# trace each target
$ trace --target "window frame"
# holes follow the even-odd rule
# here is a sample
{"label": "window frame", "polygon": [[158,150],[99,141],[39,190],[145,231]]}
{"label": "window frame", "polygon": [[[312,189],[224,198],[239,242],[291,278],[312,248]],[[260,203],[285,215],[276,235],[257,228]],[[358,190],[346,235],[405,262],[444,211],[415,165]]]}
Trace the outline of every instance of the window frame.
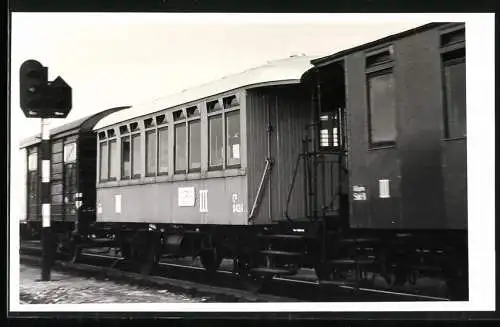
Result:
{"label": "window frame", "polygon": [[[238,92],[229,94],[205,100],[205,108],[207,115],[207,143],[206,141],[207,151],[206,157],[207,163],[207,171],[216,171],[241,168],[242,136],[242,132],[241,128],[242,124],[241,118],[242,113],[241,106],[241,95]],[[227,133],[227,115],[233,112],[239,112],[240,146],[240,158],[238,164],[228,164]],[[219,165],[211,165],[210,161],[211,155],[210,132],[210,119],[217,116],[221,117],[222,151],[222,163]],[[209,112],[208,104],[213,102],[217,101],[219,105],[219,110]],[[227,106],[227,99],[233,98],[237,101],[236,105],[231,106],[231,101]]]}
{"label": "window frame", "polygon": [[[156,152],[157,159],[156,160],[156,176],[167,176],[169,175],[170,163],[170,157],[171,153],[170,144],[170,126],[165,123],[164,125],[156,126],[156,139],[157,143]],[[165,172],[160,172],[160,129],[161,131],[165,130],[167,136],[166,140],[167,154],[166,161],[167,159],[167,168]]]}
{"label": "window frame", "polygon": [[[241,133],[241,116],[240,105],[234,107],[230,107],[230,109],[224,109],[224,120],[223,124],[224,136],[224,169],[238,168],[242,167],[241,166],[241,138],[242,140]],[[229,161],[230,159],[228,155],[228,147],[227,140],[228,138],[227,117],[236,112],[238,113],[239,134],[240,136],[239,146],[240,156],[237,164],[231,164]]]}
{"label": "window frame", "polygon": [[[174,116],[172,126],[173,124],[173,151],[172,151],[174,167],[173,166],[174,175],[180,175],[188,173],[188,155],[189,155],[188,151],[189,147],[188,144],[189,140],[187,118],[186,108],[178,109],[172,111],[172,115]],[[184,134],[185,140],[184,151],[185,165],[184,169],[178,169],[177,164],[177,141],[178,139],[177,134],[177,130],[178,126],[184,126]],[[180,111],[182,112],[182,117],[175,121],[175,113]]]}
{"label": "window frame", "polygon": [[[141,179],[143,169],[142,164],[144,160],[143,155],[142,149],[143,139],[140,129],[136,131],[131,132],[130,137],[130,141],[131,149],[130,153],[131,157],[131,179]],[[134,155],[135,151],[134,147],[134,139],[135,139],[138,138],[138,143],[140,147],[139,150],[140,151],[137,160],[139,163],[139,173],[135,174],[134,172],[135,168],[135,161]]]}
{"label": "window frame", "polygon": [[[108,140],[107,138],[103,140],[99,140],[98,152],[99,154],[99,177],[98,175],[99,182],[108,182],[109,180],[109,147]],[[103,158],[103,153],[105,153],[107,162],[106,166],[107,166],[106,174],[107,175],[103,176],[103,172],[102,170],[103,166],[102,162]],[[101,145],[106,145],[106,150],[102,151]]]}
{"label": "window frame", "polygon": [[[76,163],[77,159],[77,148],[78,146],[76,141],[77,140],[66,143],[63,144],[63,161],[64,165],[74,163]],[[66,160],[66,149],[68,145],[73,145],[74,147],[74,151],[72,154],[72,156],[74,152],[74,158],[70,160]]]}
{"label": "window frame", "polygon": [[[119,140],[118,145],[120,170],[118,180],[124,182],[117,185],[135,184],[134,179],[139,179],[147,182],[180,180],[184,174],[185,178],[193,179],[202,178],[202,172],[210,176],[210,171],[222,171],[229,169],[241,168],[243,159],[242,146],[244,139],[242,133],[244,108],[240,101],[241,96],[239,92],[228,93],[230,92],[169,108],[137,118],[133,121],[124,122],[114,127],[115,137]],[[240,157],[237,164],[229,164],[228,159],[227,139],[228,127],[227,120],[229,115],[234,112],[238,114],[239,130]],[[217,130],[221,138],[221,157],[220,165],[210,165],[210,120],[216,117],[220,120],[220,126]],[[192,168],[192,155],[193,143],[191,134],[195,121],[198,125],[200,137],[199,144],[199,167]],[[134,173],[134,168],[137,160],[134,160],[134,143],[133,138],[137,135],[141,138],[141,164],[141,174]],[[130,162],[130,176],[123,176],[124,156],[123,146],[125,139],[130,143],[130,153],[128,158]],[[178,146],[179,131],[185,139],[184,147],[181,151],[184,156],[185,165],[179,170],[177,166],[178,156],[177,150]],[[110,152],[109,141],[107,130],[98,132],[98,145],[105,143],[107,147],[108,173],[109,177]],[[217,100],[218,106],[216,111],[208,112],[207,104]],[[155,142],[153,159],[150,152],[154,148],[148,143],[148,139]],[[98,183],[104,183],[111,180],[99,176]],[[148,158],[148,154],[155,162],[154,169]],[[166,149],[166,158],[162,157],[159,152]],[[183,132],[177,129],[181,126],[185,128]],[[163,172],[159,167],[164,164]],[[100,169],[98,175],[102,175]],[[100,157],[99,162],[104,158]],[[158,179],[154,177],[164,177]]]}
{"label": "window frame", "polygon": [[[366,102],[367,136],[368,149],[371,150],[390,148],[395,147],[397,142],[398,128],[398,116],[395,98],[396,96],[396,83],[394,77],[394,46],[391,44],[386,45],[370,50],[365,53],[365,90]],[[392,75],[394,82],[394,98],[392,99],[394,103],[394,123],[395,133],[394,140],[388,141],[374,142],[373,137],[372,120],[373,116],[372,109],[373,108],[370,95],[371,90],[370,85],[371,79],[375,77],[387,75],[388,74]]]}
{"label": "window frame", "polygon": [[372,105],[370,95],[370,79],[376,77],[388,75],[392,76],[394,80],[394,96],[396,95],[394,73],[392,68],[386,68],[375,71],[366,74],[367,97],[368,131],[368,143],[370,149],[377,149],[381,148],[394,147],[396,144],[398,133],[398,118],[395,97],[392,99],[394,103],[394,124],[395,132],[394,139],[389,141],[373,141],[373,127],[372,116],[373,118]]}
{"label": "window frame", "polygon": [[[158,152],[158,134],[156,126],[155,126],[147,128],[144,132],[145,144],[144,172],[146,178],[147,177],[152,177],[157,176],[158,170],[158,157],[159,159]],[[149,160],[148,151],[149,147],[148,140],[148,135],[151,135],[149,134],[153,134],[153,138],[155,141],[155,145],[153,151],[154,155],[153,156],[154,159],[153,172],[148,172],[149,167],[149,163],[148,158]]]}
{"label": "window frame", "polygon": [[[450,135],[450,111],[448,107],[447,90],[448,92],[448,84],[446,80],[446,68],[458,64],[464,64],[464,68],[466,71],[466,60],[465,27],[461,26],[456,26],[456,27],[442,31],[440,38],[440,55],[441,75],[442,113],[443,117],[442,130],[442,136],[444,141],[457,140],[464,140],[467,136],[467,101],[465,104],[465,126],[463,135]],[[452,34],[461,32],[463,29],[463,39],[455,40],[447,43],[443,41]],[[467,84],[466,77],[465,79],[465,89]]]}
{"label": "window frame", "polygon": [[[216,171],[225,169],[225,140],[224,125],[225,125],[224,121],[224,117],[223,110],[216,111],[209,113],[207,109],[207,131],[208,135],[206,144],[207,146],[207,167],[208,171]],[[210,124],[210,120],[216,118],[220,118],[221,122],[221,126],[220,133],[222,137],[222,154],[221,163],[216,165],[211,165],[211,144],[210,133],[211,129]]]}
{"label": "window frame", "polygon": [[[120,135],[120,180],[131,180],[132,178],[132,141],[131,136],[129,131],[127,129],[127,132]],[[129,147],[129,172],[128,176],[125,176],[124,173],[125,169],[124,168],[124,153],[123,149],[124,139],[128,139]]]}
{"label": "window frame", "polygon": [[[187,118],[186,132],[187,136],[186,140],[187,146],[187,172],[200,172],[202,165],[202,154],[201,156],[202,148],[202,126],[201,111],[200,115]],[[199,168],[192,168],[191,155],[191,125],[196,122],[200,124],[198,126],[200,135],[199,142]]]}

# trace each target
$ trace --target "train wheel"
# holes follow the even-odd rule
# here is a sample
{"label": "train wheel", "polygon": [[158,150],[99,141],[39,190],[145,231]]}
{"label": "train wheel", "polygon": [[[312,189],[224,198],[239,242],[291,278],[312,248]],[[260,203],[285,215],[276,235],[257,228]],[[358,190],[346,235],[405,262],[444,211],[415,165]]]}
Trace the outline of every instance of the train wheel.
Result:
{"label": "train wheel", "polygon": [[216,247],[211,248],[213,249],[202,251],[200,255],[200,260],[203,266],[207,271],[211,273],[216,271],[220,266],[222,262],[223,258],[219,255],[217,250]]}
{"label": "train wheel", "polygon": [[144,247],[143,255],[139,259],[139,270],[142,275],[150,275],[159,263],[160,254],[158,245],[152,242],[148,244]]}

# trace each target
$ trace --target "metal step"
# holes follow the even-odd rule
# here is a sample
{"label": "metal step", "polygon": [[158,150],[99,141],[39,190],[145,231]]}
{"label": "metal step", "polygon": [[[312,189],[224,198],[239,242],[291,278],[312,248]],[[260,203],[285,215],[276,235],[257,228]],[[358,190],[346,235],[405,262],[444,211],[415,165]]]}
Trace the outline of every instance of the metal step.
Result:
{"label": "metal step", "polygon": [[442,269],[442,268],[434,266],[422,265],[413,265],[409,267],[412,269],[424,271],[441,271]]}
{"label": "metal step", "polygon": [[303,254],[304,253],[298,252],[288,252],[284,251],[268,250],[264,250],[260,252],[263,253],[261,254],[276,256],[302,256]]}
{"label": "metal step", "polygon": [[302,240],[306,239],[306,236],[304,235],[290,234],[260,234],[259,237],[261,238],[280,239],[298,240]]}
{"label": "metal step", "polygon": [[89,248],[108,247],[114,247],[119,246],[119,244],[116,240],[112,240],[106,239],[108,240],[98,240],[100,241],[92,240],[88,240],[84,243],[76,244],[75,247],[78,248]]}
{"label": "metal step", "polygon": [[296,274],[296,271],[286,269],[272,268],[252,268],[250,271],[254,273],[263,274],[288,275],[292,275]]}
{"label": "metal step", "polygon": [[357,260],[351,259],[336,259],[328,261],[331,262],[329,263],[340,265],[351,265],[358,264],[362,265],[373,264],[375,260],[373,259],[361,259]]}
{"label": "metal step", "polygon": [[349,238],[347,239],[343,239],[339,240],[339,243],[344,244],[348,244],[365,243],[372,243],[377,242],[380,240],[377,238]]}

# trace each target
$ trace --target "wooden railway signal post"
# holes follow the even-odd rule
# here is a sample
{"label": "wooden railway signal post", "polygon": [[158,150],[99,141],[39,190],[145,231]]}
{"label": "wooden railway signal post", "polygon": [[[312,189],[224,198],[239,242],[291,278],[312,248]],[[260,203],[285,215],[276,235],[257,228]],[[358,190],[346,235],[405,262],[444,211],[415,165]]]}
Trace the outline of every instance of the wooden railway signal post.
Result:
{"label": "wooden railway signal post", "polygon": [[49,281],[51,278],[51,270],[55,254],[55,247],[54,236],[51,229],[50,186],[50,159],[51,155],[49,138],[48,119],[53,118],[66,118],[72,107],[72,89],[61,77],[57,77],[53,82],[48,81],[48,73],[47,68],[37,61],[33,60],[27,60],[20,66],[20,105],[23,112],[27,118],[37,118],[41,119],[41,151],[40,155],[42,162],[42,181],[41,186],[42,220],[42,264],[41,281]]}

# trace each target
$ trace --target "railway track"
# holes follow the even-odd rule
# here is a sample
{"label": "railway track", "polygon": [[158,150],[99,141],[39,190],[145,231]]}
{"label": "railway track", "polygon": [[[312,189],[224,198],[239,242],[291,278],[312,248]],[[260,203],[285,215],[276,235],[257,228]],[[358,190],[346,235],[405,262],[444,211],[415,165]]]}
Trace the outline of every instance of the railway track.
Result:
{"label": "railway track", "polygon": [[[107,278],[119,281],[148,286],[168,287],[179,292],[218,295],[234,302],[301,302],[347,302],[410,301],[446,301],[450,299],[439,296],[432,296],[380,289],[357,287],[324,282],[319,283],[316,278],[307,272],[296,277],[275,277],[264,286],[258,293],[248,291],[245,284],[240,281],[237,276],[232,273],[228,262],[222,264],[216,272],[209,274],[201,267],[187,260],[161,260],[152,274],[147,276],[136,273],[133,265],[117,256],[89,249],[83,252],[76,263],[71,263],[66,261],[56,260],[54,268],[95,277]],[[21,261],[25,263],[40,264],[41,246],[33,242],[21,245]]]}

